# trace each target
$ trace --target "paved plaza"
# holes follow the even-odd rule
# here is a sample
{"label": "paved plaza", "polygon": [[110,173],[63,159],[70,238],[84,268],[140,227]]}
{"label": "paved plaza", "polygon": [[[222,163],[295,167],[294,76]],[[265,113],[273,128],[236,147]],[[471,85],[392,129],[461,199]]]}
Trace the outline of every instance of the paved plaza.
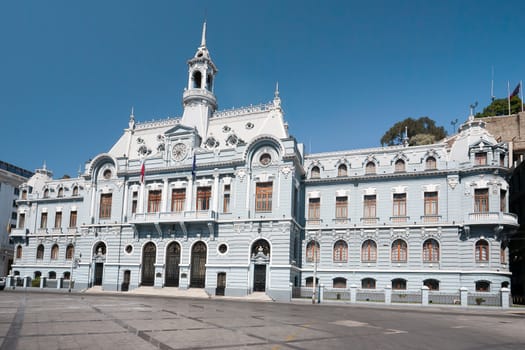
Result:
{"label": "paved plaza", "polygon": [[485,308],[472,310],[431,307],[427,308],[418,307],[406,308],[353,305],[313,305],[306,303],[290,303],[258,302],[120,295],[44,293],[3,291],[0,295],[0,350],[61,349],[199,349],[376,349],[523,349],[525,345],[525,309],[512,309],[506,310]]}

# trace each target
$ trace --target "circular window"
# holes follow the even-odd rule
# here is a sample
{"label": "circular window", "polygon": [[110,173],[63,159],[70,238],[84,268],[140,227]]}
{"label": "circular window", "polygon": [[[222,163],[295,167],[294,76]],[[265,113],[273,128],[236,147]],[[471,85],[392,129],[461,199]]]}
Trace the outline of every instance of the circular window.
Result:
{"label": "circular window", "polygon": [[110,169],[106,169],[103,173],[103,177],[106,179],[110,179],[112,175],[112,173]]}
{"label": "circular window", "polygon": [[218,246],[218,250],[220,254],[225,254],[227,252],[228,248],[228,246],[227,245],[223,243]]}
{"label": "circular window", "polygon": [[224,127],[223,125],[222,131],[225,132],[225,133],[230,131],[231,129],[229,126],[225,125]]}
{"label": "circular window", "polygon": [[131,254],[133,250],[133,246],[130,244],[125,247],[125,251],[127,254]]}
{"label": "circular window", "polygon": [[266,153],[265,153],[261,155],[259,160],[261,164],[261,165],[266,166],[270,164],[271,162],[271,158],[270,154]]}
{"label": "circular window", "polygon": [[245,124],[247,130],[248,129],[252,129],[254,126],[254,124],[250,122],[249,122]]}

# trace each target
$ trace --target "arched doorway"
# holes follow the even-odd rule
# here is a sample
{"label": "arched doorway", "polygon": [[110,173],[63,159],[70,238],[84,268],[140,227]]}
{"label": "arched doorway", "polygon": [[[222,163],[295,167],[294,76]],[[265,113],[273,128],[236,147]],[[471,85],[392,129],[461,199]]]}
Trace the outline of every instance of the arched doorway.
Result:
{"label": "arched doorway", "polygon": [[94,269],[94,286],[101,286],[103,283],[104,263],[106,259],[106,244],[103,242],[98,242],[94,247],[93,255]]}
{"label": "arched doorway", "polygon": [[179,267],[181,251],[180,245],[177,242],[173,242],[168,245],[166,252],[165,267],[165,286],[174,287],[179,287]]}
{"label": "arched doorway", "polygon": [[266,291],[267,266],[268,266],[270,258],[270,247],[269,242],[263,239],[260,239],[253,243],[251,250],[251,258],[253,266],[253,292],[262,292]]}
{"label": "arched doorway", "polygon": [[141,285],[144,286],[153,286],[154,284],[155,271],[156,253],[156,248],[155,243],[149,242],[143,248]]}
{"label": "arched doorway", "polygon": [[205,286],[206,267],[207,247],[203,242],[199,241],[193,245],[192,250],[191,266],[190,287],[193,288],[204,288]]}

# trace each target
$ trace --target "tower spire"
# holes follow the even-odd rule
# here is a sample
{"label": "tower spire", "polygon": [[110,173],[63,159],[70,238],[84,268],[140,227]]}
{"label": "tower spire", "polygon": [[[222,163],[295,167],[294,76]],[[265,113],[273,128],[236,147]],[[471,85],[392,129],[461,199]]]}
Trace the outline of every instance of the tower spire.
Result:
{"label": "tower spire", "polygon": [[206,21],[204,21],[203,25],[202,34],[201,43],[201,47],[206,47]]}

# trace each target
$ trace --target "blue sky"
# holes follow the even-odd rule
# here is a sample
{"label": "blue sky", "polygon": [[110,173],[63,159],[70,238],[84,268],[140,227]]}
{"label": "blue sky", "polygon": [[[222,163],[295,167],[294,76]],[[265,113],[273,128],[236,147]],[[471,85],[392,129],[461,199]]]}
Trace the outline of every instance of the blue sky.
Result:
{"label": "blue sky", "polygon": [[136,119],[142,121],[182,115],[182,93],[187,81],[187,59],[191,58],[200,42],[202,22],[206,16],[208,26],[207,45],[219,70],[214,86],[220,110],[271,101],[277,80],[290,132],[313,153],[378,146],[380,137],[394,123],[408,117],[428,116],[451,132],[451,120],[466,120],[470,105],[477,100],[481,108],[490,102],[491,69],[494,65],[496,97],[506,97],[508,79],[512,89],[525,75],[524,15],[525,1],[165,1],[93,1],[5,1],[0,3],[0,159],[30,170],[40,167],[44,160],[57,177],[67,174],[75,176],[81,164],[100,153],[108,151],[127,125],[130,108],[134,106]]}

